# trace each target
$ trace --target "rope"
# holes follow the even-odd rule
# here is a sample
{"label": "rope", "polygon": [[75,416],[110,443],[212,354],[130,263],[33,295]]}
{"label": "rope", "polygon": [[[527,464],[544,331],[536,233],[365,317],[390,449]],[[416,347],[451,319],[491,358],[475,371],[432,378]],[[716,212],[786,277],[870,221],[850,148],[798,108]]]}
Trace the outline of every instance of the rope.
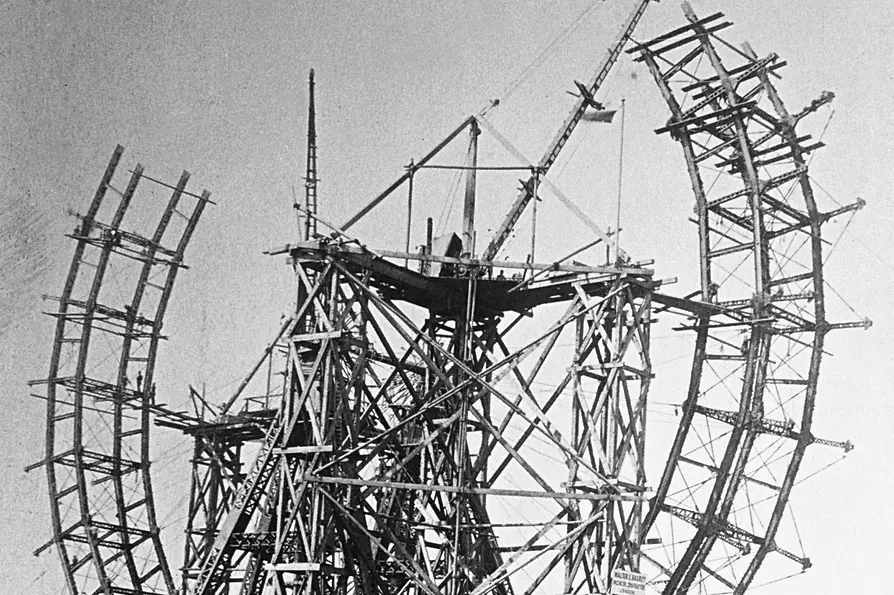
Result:
{"label": "rope", "polygon": [[841,294],[837,291],[824,279],[824,285],[834,293],[842,302],[857,318],[862,319],[862,318],[849,303],[845,300]]}
{"label": "rope", "polygon": [[791,506],[787,504],[787,508],[792,521],[801,551],[802,554],[806,554],[803,542],[793,510]]}
{"label": "rope", "polygon": [[[846,232],[850,233],[850,236],[859,243],[891,271],[894,272],[894,266],[883,259],[860,239],[857,235],[849,231],[849,227],[853,221],[857,211],[853,209],[844,227],[827,254],[823,262],[824,266],[827,263],[833,252],[837,247]],[[830,289],[855,316],[861,317],[849,303],[824,279],[824,285]],[[840,203],[824,188],[814,179],[811,176],[811,182],[815,184],[825,194],[834,202],[840,206]]]}
{"label": "rope", "polygon": [[[456,197],[462,180],[462,170],[457,170],[454,178],[452,187],[448,195],[448,199],[442,208],[438,221],[437,231],[438,235],[443,233],[451,214],[456,201]],[[472,141],[470,140],[466,155],[468,163],[470,158],[472,149]]]}
{"label": "rope", "polygon": [[587,143],[594,127],[590,126],[583,126],[583,134],[573,135],[567,144],[566,144],[561,166],[555,171],[554,178],[557,183],[566,167],[571,163],[572,159],[579,148]]}
{"label": "rope", "polygon": [[825,257],[823,261],[824,267],[839,244],[844,234],[848,229],[852,222],[856,214],[857,210],[852,210],[848,219],[845,225],[829,250]]}
{"label": "rope", "polygon": [[[819,137],[818,142],[821,142],[825,135],[831,123],[833,117],[835,113],[835,109],[830,109],[829,116],[821,132]],[[809,169],[809,167],[815,157],[818,153],[813,152],[808,159],[807,165]]]}
{"label": "rope", "polygon": [[834,460],[823,467],[812,473],[796,481],[794,485],[799,485],[805,481],[820,473],[824,471],[830,467],[840,462],[846,458],[846,455],[844,455],[839,458]]}
{"label": "rope", "polygon": [[[544,63],[547,57],[557,49],[558,45],[580,27],[584,18],[596,8],[601,2],[596,0],[586,8],[557,36],[533,59],[507,87],[504,91],[501,96],[504,101],[514,94],[526,79],[538,68]],[[483,109],[480,115],[485,115],[491,108],[499,106],[499,100],[491,103]]]}
{"label": "rope", "polygon": [[861,245],[890,271],[894,273],[894,265],[885,260],[876,252],[866,244],[856,235],[852,232],[849,232],[849,235]]}
{"label": "rope", "polygon": [[[685,106],[690,97],[691,91],[685,91],[683,99],[679,104],[681,111],[685,111]],[[699,70],[705,54],[701,52],[698,58],[693,72],[698,72]],[[697,80],[695,76],[686,72],[687,71],[683,70],[684,73],[689,74],[690,77]],[[667,61],[662,55],[661,58]],[[668,64],[674,65],[672,63],[668,62]]]}
{"label": "rope", "polygon": [[811,184],[816,186],[818,188],[830,199],[838,206],[843,206],[830,192],[825,189],[813,175],[811,175],[810,180]]}
{"label": "rope", "polygon": [[[774,584],[791,578],[800,574],[803,574],[804,570],[793,573],[773,580],[762,583],[758,585],[752,586],[748,589],[753,590]],[[732,591],[727,593],[733,593]]]}
{"label": "rope", "polygon": [[622,190],[623,172],[625,129],[626,103],[626,99],[621,98],[621,116],[620,137],[619,160],[618,187],[615,239],[615,252],[614,256],[616,261],[620,258],[620,225],[622,201]]}
{"label": "rope", "polygon": [[[834,460],[821,468],[803,477],[794,483],[792,487],[797,486],[818,474],[825,471],[830,467],[840,462],[846,458],[845,454],[839,458]],[[755,502],[755,505],[761,504],[777,497],[776,495],[772,495]],[[783,456],[788,456],[788,452]]]}
{"label": "rope", "polygon": [[[822,130],[818,139],[818,143],[822,141],[831,123],[832,118],[835,114],[835,110],[831,110],[828,118]],[[788,191],[784,196],[784,200],[787,202],[790,197],[798,186],[798,184],[792,184]],[[809,172],[809,168],[818,152],[814,151],[809,155],[806,165]],[[824,190],[823,190],[827,195],[831,199],[839,206],[842,205],[833,196]],[[816,183],[812,175],[809,176],[811,183]]]}

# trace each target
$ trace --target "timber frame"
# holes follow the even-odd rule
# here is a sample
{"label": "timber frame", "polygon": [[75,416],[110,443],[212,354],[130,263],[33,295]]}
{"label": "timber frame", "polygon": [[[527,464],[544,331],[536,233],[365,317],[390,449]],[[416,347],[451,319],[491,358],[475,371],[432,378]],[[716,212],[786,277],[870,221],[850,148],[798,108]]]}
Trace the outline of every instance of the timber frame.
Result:
{"label": "timber frame", "polygon": [[[633,267],[590,267],[584,272],[554,272],[514,293],[517,282],[487,277],[484,265],[454,269],[455,276],[433,277],[416,274],[356,245],[333,242],[309,242],[286,248],[295,267],[302,297],[285,339],[289,352],[288,371],[279,411],[198,573],[196,593],[226,593],[234,581],[244,594],[293,589],[305,593],[532,593],[542,585],[564,583],[566,591],[605,592],[613,568],[638,569],[645,475],[643,461],[646,396],[651,376],[648,350],[652,284],[650,270]],[[558,302],[564,314],[532,338],[524,332],[532,308]],[[555,389],[543,396],[535,385],[562,360],[565,372]],[[571,350],[558,348],[562,336],[574,345]],[[499,307],[511,303],[517,312]]]}
{"label": "timber frame", "polygon": [[[788,111],[773,83],[785,62],[728,44],[718,35],[730,25],[719,12],[701,19],[684,3],[687,24],[630,49],[650,71],[672,115],[657,131],[680,144],[696,203],[699,288],[683,298],[666,294],[645,263],[631,263],[613,240],[553,186],[553,193],[593,232],[594,241],[554,264],[534,262],[534,233],[527,262],[500,261],[496,257],[540,186],[557,157],[651,1],[640,0],[597,70],[540,162],[520,167],[531,174],[481,259],[473,256],[476,171],[478,136],[483,129],[520,156],[485,120],[471,116],[339,229],[316,216],[316,129],[311,108],[305,205],[296,204],[303,240],[268,252],[287,257],[296,279],[296,308],[231,398],[218,409],[193,389],[194,414],[175,411],[155,398],[156,363],[167,306],[188,245],[210,195],[187,192],[187,172],[173,185],[149,177],[138,164],[120,191],[112,184],[124,149],[117,147],[92,202],[73,233],[75,253],[58,304],[48,377],[33,382],[47,403],[45,455],[32,467],[46,469],[54,538],[42,550],[55,545],[71,594],[403,594],[460,595],[611,592],[615,571],[624,571],[666,595],[692,592],[741,594],[754,585],[759,570],[774,578],[810,567],[810,559],[791,542],[786,511],[808,445],[820,444],[850,451],[851,443],[815,437],[811,426],[826,335],[833,329],[867,327],[870,321],[829,322],[825,297],[823,224],[863,207],[863,201],[824,210],[810,183],[809,154],[823,145],[795,128],[833,98],[828,92],[795,114]],[[421,253],[409,252],[413,176],[467,128],[471,135],[460,255],[433,255],[431,233]],[[679,329],[695,341],[687,388],[678,405],[679,421],[656,485],[646,483],[647,410],[652,379],[651,329],[655,316],[667,312],[684,317]],[[157,515],[150,467],[151,423],[181,431],[195,440],[181,575],[170,564]],[[345,232],[404,183],[409,185],[407,242],[404,252],[371,250]],[[149,232],[134,231],[128,220],[142,181],[169,195]],[[614,243],[617,262],[597,266],[565,261],[602,241]],[[266,366],[266,386],[256,391],[258,372]],[[329,237],[318,234],[318,221],[334,231]]]}
{"label": "timber frame", "polygon": [[[702,302],[718,305],[719,313],[702,312],[683,328],[696,334],[688,394],[680,409],[681,421],[644,523],[657,542],[673,535],[680,548],[654,547],[644,554],[658,571],[666,594],[685,593],[696,587],[709,591],[744,593],[769,554],[775,552],[797,563],[796,571],[810,567],[810,559],[776,538],[807,446],[817,442],[850,450],[850,443],[818,439],[810,432],[825,336],[832,329],[866,326],[865,321],[833,324],[826,320],[821,226],[832,217],[861,208],[862,201],[822,213],[809,182],[807,155],[824,145],[796,132],[796,125],[834,97],[828,92],[796,115],[788,112],[771,80],[785,63],[774,53],[760,59],[747,44],[737,49],[718,35],[730,25],[719,12],[700,19],[686,2],[683,7],[688,24],[628,50],[647,65],[672,115],[657,134],[669,134],[682,148],[696,202],[701,281],[699,295]],[[750,271],[751,277],[735,273],[739,270]]]}
{"label": "timber frame", "polygon": [[[71,236],[76,242],[72,263],[61,295],[57,299],[55,339],[47,378],[31,382],[31,386],[44,386],[47,405],[45,458],[28,468],[46,467],[54,539],[36,552],[55,544],[71,593],[172,593],[177,588],[161,542],[150,472],[150,429],[153,419],[183,429],[197,422],[195,417],[172,410],[155,400],[155,364],[162,333],[162,323],[178,272],[184,267],[183,256],[205,206],[210,202],[209,193],[193,194],[185,190],[190,175],[185,171],[175,186],[148,177],[137,164],[122,191],[112,183],[124,149],[117,146],[93,200]],[[171,193],[151,234],[143,235],[128,229],[126,217],[141,180]],[[129,296],[110,289],[118,284],[103,283],[110,274],[134,282]],[[116,345],[109,355],[105,346]]]}

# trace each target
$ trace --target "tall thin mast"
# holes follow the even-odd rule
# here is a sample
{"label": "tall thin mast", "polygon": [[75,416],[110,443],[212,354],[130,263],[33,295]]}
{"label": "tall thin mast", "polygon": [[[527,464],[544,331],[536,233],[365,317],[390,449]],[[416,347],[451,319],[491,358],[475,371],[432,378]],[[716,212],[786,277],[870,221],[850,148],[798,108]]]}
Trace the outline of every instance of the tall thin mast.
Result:
{"label": "tall thin mast", "polygon": [[463,251],[473,255],[475,236],[475,231],[474,227],[475,221],[478,145],[478,138],[480,131],[477,121],[473,120],[470,125],[470,135],[469,158],[470,168],[467,173],[463,217]]}
{"label": "tall thin mast", "polygon": [[315,112],[314,89],[314,71],[312,68],[309,73],[309,100],[307,142],[307,157],[305,181],[305,209],[304,240],[310,240],[315,236],[317,229],[315,216],[317,212],[317,177]]}

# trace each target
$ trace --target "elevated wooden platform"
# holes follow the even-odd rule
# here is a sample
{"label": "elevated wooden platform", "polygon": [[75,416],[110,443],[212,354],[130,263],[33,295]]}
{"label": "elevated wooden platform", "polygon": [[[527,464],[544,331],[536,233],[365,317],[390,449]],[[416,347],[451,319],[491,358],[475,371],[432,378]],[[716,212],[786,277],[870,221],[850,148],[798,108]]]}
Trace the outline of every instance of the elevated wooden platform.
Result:
{"label": "elevated wooden platform", "polygon": [[[379,290],[383,298],[407,302],[427,309],[436,315],[461,311],[466,305],[471,279],[476,285],[474,293],[476,317],[481,318],[498,315],[508,311],[523,312],[544,304],[567,301],[576,294],[578,286],[589,294],[601,295],[619,275],[631,278],[645,291],[652,291],[656,286],[652,279],[653,270],[637,266],[590,266],[573,264],[501,262],[385,251],[374,251],[358,245],[320,241],[292,244],[268,251],[268,254],[288,254],[293,262],[300,262],[310,268],[322,267],[327,262],[334,259],[344,264],[347,269],[359,275],[370,272],[370,285]],[[440,263],[437,275],[420,273],[403,264],[411,262]]]}

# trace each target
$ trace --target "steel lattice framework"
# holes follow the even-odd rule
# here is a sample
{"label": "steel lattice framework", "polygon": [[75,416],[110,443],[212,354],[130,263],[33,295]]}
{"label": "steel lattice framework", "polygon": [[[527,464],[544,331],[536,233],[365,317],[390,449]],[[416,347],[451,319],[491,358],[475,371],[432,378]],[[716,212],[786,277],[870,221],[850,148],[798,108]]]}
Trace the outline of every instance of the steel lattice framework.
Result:
{"label": "steel lattice framework", "polygon": [[[190,175],[185,172],[174,187],[145,176],[142,166],[136,165],[123,191],[111,184],[124,149],[118,145],[91,204],[71,236],[77,243],[67,280],[58,301],[54,347],[47,378],[31,384],[46,386],[47,414],[46,457],[40,464],[46,467],[54,538],[71,593],[79,593],[83,582],[100,592],[131,593],[173,592],[175,583],[160,538],[149,466],[150,427],[153,419],[183,428],[198,422],[196,418],[172,411],[155,401],[154,371],[164,315],[190,238],[209,199],[209,192],[196,195],[185,190]],[[141,180],[172,192],[153,230],[145,236],[126,228],[126,216]],[[122,294],[103,282],[108,274],[134,283],[128,300],[121,309]],[[94,347],[96,343],[117,346],[112,350]]]}
{"label": "steel lattice framework", "polygon": [[[792,552],[794,544],[777,543],[776,536],[806,448],[815,441],[850,449],[850,444],[819,440],[810,432],[825,335],[832,329],[865,325],[861,323],[833,324],[826,320],[821,226],[832,217],[860,207],[863,202],[822,213],[810,184],[806,155],[823,145],[795,132],[797,123],[833,98],[827,93],[797,114],[789,114],[770,78],[784,65],[774,53],[760,59],[747,44],[739,50],[717,34],[730,25],[719,12],[699,20],[687,3],[683,5],[688,24],[629,50],[646,63],[672,114],[667,126],[655,132],[670,134],[682,147],[696,201],[701,271],[700,300],[717,308],[704,310],[690,326],[697,336],[689,389],[681,414],[681,422],[645,524],[685,543],[670,555],[664,547],[655,563],[667,573],[666,593],[685,593],[695,585],[744,593],[767,555],[774,551],[808,568],[810,560]],[[740,329],[732,345],[727,330]],[[705,178],[717,180],[706,191]]]}
{"label": "steel lattice framework", "polygon": [[[536,568],[527,590],[564,580],[567,590],[605,591],[610,567],[638,568],[638,547],[645,476],[643,466],[645,400],[650,376],[648,353],[651,284],[647,270],[598,267],[560,282],[546,281],[512,293],[515,281],[481,278],[473,267],[465,277],[426,277],[346,245],[307,243],[290,248],[305,297],[287,334],[290,353],[286,393],[277,418],[267,431],[261,451],[234,498],[230,514],[212,542],[198,574],[196,593],[224,593],[232,580],[240,581],[244,592],[257,592],[266,579],[310,593],[391,592],[448,593],[517,592],[521,569]],[[509,347],[524,315],[503,316],[507,303],[521,310],[558,298],[569,302],[565,313],[548,331],[516,348]],[[546,402],[532,394],[531,384],[564,357],[553,348],[563,336],[575,343],[570,369]],[[536,520],[520,524],[508,511],[529,499],[537,499]],[[394,302],[398,300],[427,306],[414,317]],[[570,410],[557,411],[567,391],[573,394]],[[507,535],[519,542],[507,548]]]}
{"label": "steel lattice framework", "polygon": [[[316,122],[310,109],[305,203],[302,241],[270,252],[287,255],[297,281],[296,309],[227,403],[216,409],[194,391],[195,414],[181,413],[155,401],[155,368],[164,315],[190,239],[210,195],[186,192],[188,173],[172,186],[148,177],[137,164],[122,191],[112,185],[123,149],[116,149],[93,201],[71,237],[77,242],[70,272],[58,301],[54,347],[46,380],[47,427],[45,465],[55,543],[71,593],[352,594],[460,595],[611,592],[618,570],[664,594],[745,592],[761,567],[778,577],[811,564],[785,530],[789,498],[808,445],[818,443],[850,450],[851,444],[818,438],[811,431],[825,337],[830,330],[868,325],[827,321],[822,264],[824,223],[863,204],[824,209],[810,187],[808,154],[823,145],[796,131],[798,123],[833,98],[827,93],[794,115],[786,109],[773,82],[784,62],[725,42],[718,34],[730,25],[719,12],[701,19],[684,3],[686,25],[630,49],[648,68],[672,114],[660,130],[680,144],[696,201],[700,287],[682,298],[665,294],[651,270],[626,258],[598,266],[558,263],[496,261],[497,255],[586,110],[649,3],[639,1],[560,130],[527,181],[481,260],[466,252],[433,254],[431,236],[420,253],[375,251],[346,235],[346,230],[405,182],[412,192],[414,174],[466,129],[472,133],[463,238],[473,239],[478,136],[493,127],[472,116],[341,228],[327,238],[316,233]],[[679,330],[695,337],[689,382],[662,475],[650,484],[646,479],[647,407],[652,377],[651,326],[659,314],[681,316]],[[180,579],[167,559],[173,549],[161,539],[150,472],[151,424],[182,430],[195,440]],[[142,180],[171,194],[148,232],[134,231],[126,217]],[[497,268],[520,272],[516,279],[493,275]],[[613,241],[586,218],[598,241]],[[533,322],[534,311],[550,313],[547,324]],[[267,366],[266,386],[255,391],[263,366]]]}

